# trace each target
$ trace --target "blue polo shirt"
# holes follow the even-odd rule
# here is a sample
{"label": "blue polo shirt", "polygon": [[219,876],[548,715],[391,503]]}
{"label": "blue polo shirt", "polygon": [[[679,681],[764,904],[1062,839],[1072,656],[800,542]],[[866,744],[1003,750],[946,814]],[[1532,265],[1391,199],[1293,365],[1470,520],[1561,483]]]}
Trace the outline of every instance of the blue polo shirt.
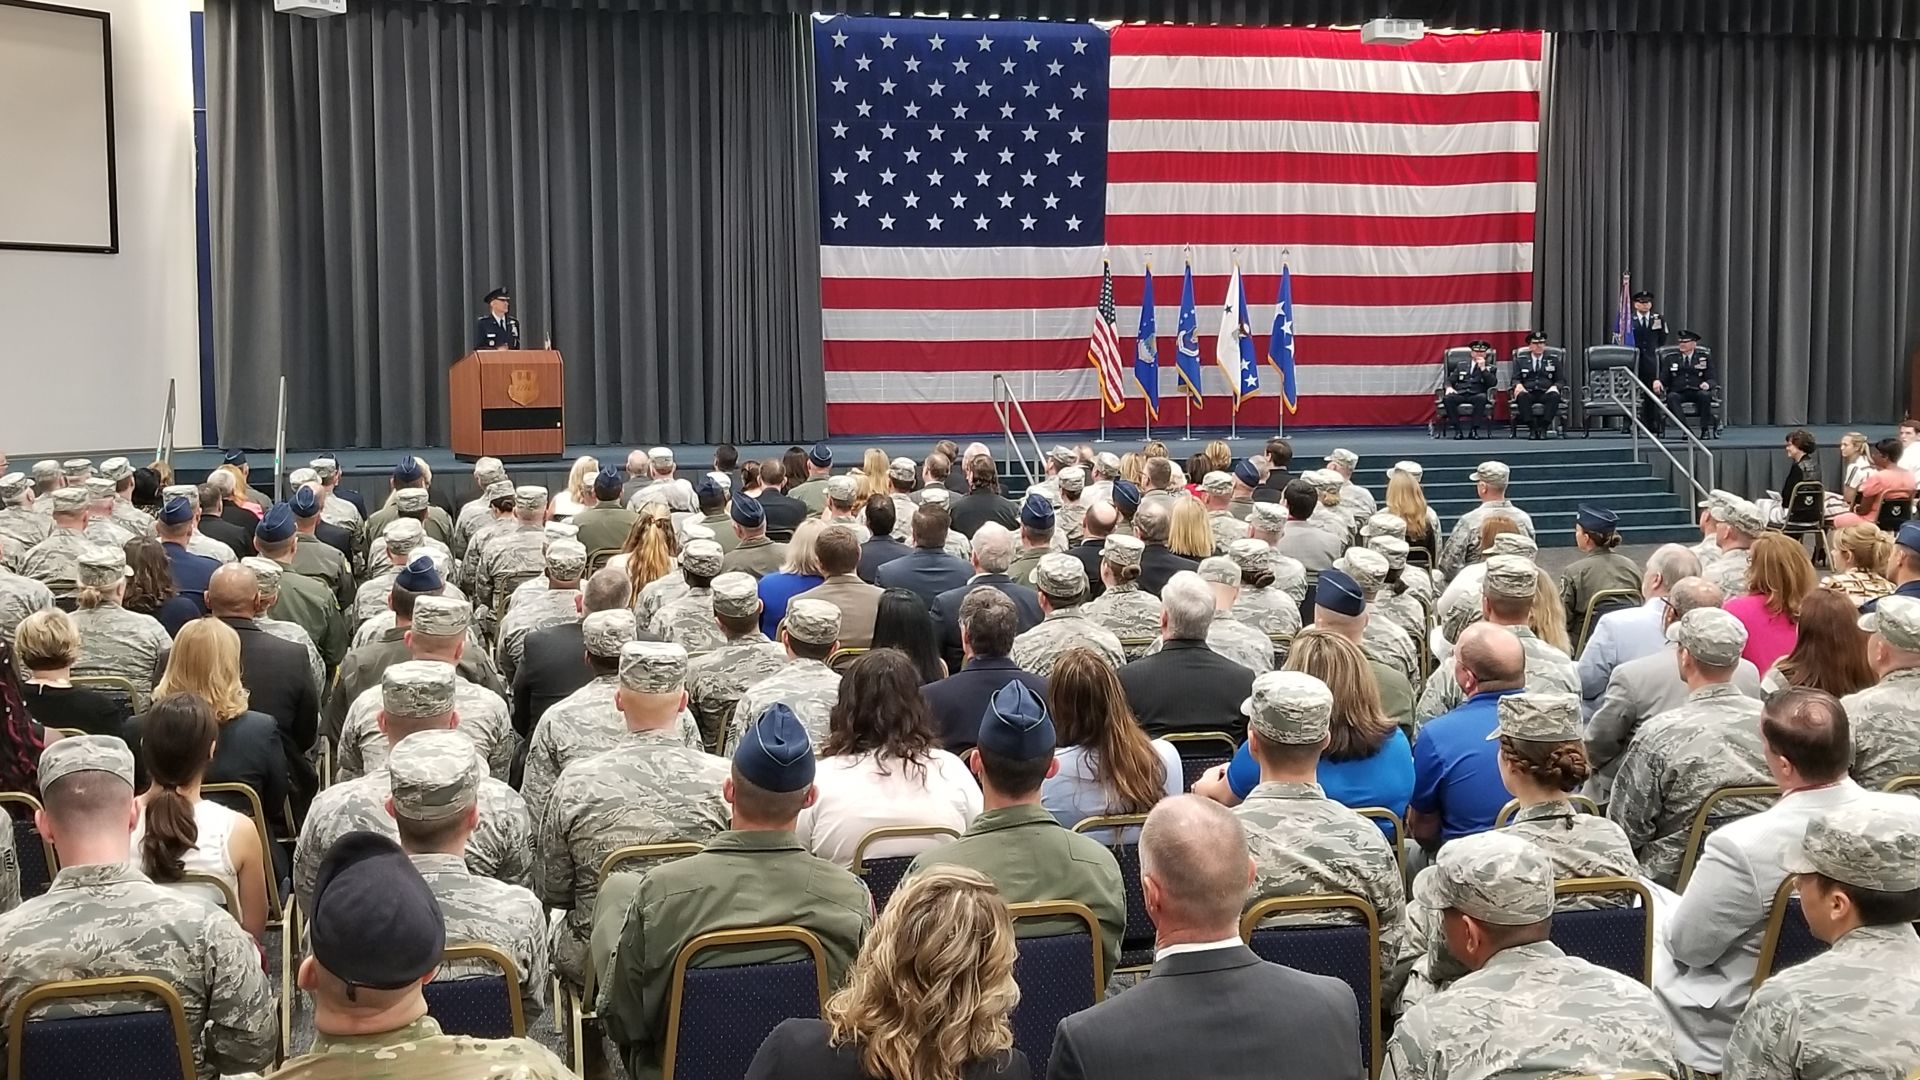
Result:
{"label": "blue polo shirt", "polygon": [[[1414,767],[1406,735],[1397,727],[1375,752],[1367,757],[1336,762],[1323,757],[1318,763],[1316,778],[1327,797],[1349,808],[1386,807],[1401,815],[1408,804],[1414,781]],[[1227,779],[1235,797],[1244,800],[1259,782],[1259,766],[1253,759],[1247,744],[1242,743],[1228,767]],[[1389,840],[1395,840],[1391,824],[1379,822],[1380,827]]]}
{"label": "blue polo shirt", "polygon": [[1497,761],[1498,743],[1486,737],[1497,728],[1497,699],[1520,690],[1478,693],[1448,713],[1433,718],[1420,729],[1413,748],[1415,779],[1411,807],[1424,815],[1437,815],[1441,821],[1440,842],[1491,830],[1498,812],[1511,797],[1500,776]]}

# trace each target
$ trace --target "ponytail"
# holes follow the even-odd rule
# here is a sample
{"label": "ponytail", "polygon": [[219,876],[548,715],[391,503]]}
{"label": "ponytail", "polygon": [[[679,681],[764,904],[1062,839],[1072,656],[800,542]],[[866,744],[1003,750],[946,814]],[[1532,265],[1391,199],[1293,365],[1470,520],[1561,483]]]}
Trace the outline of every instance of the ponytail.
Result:
{"label": "ponytail", "polygon": [[196,846],[198,837],[194,806],[176,787],[157,785],[149,797],[144,817],[145,829],[141,844],[141,864],[148,877],[158,883],[178,882],[184,874],[184,855]]}
{"label": "ponytail", "polygon": [[156,699],[142,718],[141,752],[152,785],[144,815],[145,830],[140,849],[141,865],[150,878],[162,883],[179,881],[184,871],[184,855],[197,845],[198,835],[194,804],[180,790],[200,780],[210,761],[208,750],[218,737],[219,725],[211,705],[197,693],[175,693]]}

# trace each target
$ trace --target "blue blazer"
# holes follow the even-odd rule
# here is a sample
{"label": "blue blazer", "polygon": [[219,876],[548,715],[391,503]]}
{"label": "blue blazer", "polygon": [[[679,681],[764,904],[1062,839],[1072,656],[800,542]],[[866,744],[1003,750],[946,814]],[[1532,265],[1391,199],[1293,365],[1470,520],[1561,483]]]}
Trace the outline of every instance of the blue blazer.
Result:
{"label": "blue blazer", "polygon": [[499,321],[489,314],[477,319],[475,324],[474,341],[474,349],[491,349],[503,347],[517,349],[521,347],[519,322],[510,314],[505,317],[506,327],[503,332]]}
{"label": "blue blazer", "polygon": [[974,746],[990,697],[1011,681],[1021,682],[1044,700],[1048,689],[1048,679],[1023,671],[1008,656],[975,658],[962,669],[944,679],[922,686],[922,693],[933,719],[937,739],[945,749],[959,755]]}
{"label": "blue blazer", "polygon": [[909,554],[915,549],[889,536],[875,536],[862,545],[857,574],[865,582],[875,585],[877,572],[884,566]]}
{"label": "blue blazer", "polygon": [[918,548],[877,568],[872,581],[883,588],[904,588],[921,597],[931,609],[941,594],[966,584],[973,572],[968,563],[941,550]]}
{"label": "blue blazer", "polygon": [[184,547],[167,541],[163,546],[169,559],[171,572],[177,592],[192,601],[202,616],[206,614],[205,594],[212,575],[221,565],[217,560],[189,552]]}

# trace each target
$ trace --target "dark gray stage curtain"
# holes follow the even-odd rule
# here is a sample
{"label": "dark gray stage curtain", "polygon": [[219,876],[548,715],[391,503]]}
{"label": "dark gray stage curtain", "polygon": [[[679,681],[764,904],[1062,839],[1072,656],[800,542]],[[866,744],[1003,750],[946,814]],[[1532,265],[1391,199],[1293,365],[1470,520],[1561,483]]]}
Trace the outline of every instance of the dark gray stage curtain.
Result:
{"label": "dark gray stage curtain", "polygon": [[573,10],[381,0],[351,4],[348,16],[313,21],[274,15],[265,0],[207,0],[217,407],[226,444],[271,445],[277,375],[289,379],[289,443],[298,446],[427,446],[447,443],[446,368],[466,351],[488,287],[509,286],[529,349],[550,337],[566,359],[569,443],[787,442],[824,436],[811,58],[807,18]]}
{"label": "dark gray stage curtain", "polygon": [[1920,44],[1812,38],[1728,38],[1584,34],[1554,36],[1547,81],[1536,255],[1536,305],[1543,326],[1560,339],[1594,345],[1608,340],[1622,269],[1632,270],[1634,287],[1652,290],[1672,327],[1698,330],[1720,361],[1731,423],[1772,424],[1892,421],[1904,410],[1907,359],[1916,342],[1915,276],[1920,230],[1914,187],[1920,96]]}

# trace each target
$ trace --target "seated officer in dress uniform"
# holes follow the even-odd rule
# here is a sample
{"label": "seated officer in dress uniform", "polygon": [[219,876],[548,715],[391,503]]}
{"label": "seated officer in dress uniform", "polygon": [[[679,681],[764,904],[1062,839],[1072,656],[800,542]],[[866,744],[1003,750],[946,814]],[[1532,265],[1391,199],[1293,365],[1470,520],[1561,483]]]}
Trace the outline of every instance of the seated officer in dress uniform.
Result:
{"label": "seated officer in dress uniform", "polygon": [[1498,376],[1492,361],[1492,344],[1484,340],[1469,342],[1471,361],[1467,367],[1450,370],[1445,375],[1443,410],[1446,425],[1457,438],[1460,434],[1457,410],[1462,403],[1472,407],[1472,423],[1469,432],[1471,437],[1478,437],[1479,428],[1488,415],[1490,395],[1497,386]]}
{"label": "seated officer in dress uniform", "polygon": [[1690,330],[1682,330],[1678,335],[1678,352],[1667,359],[1658,379],[1651,387],[1655,393],[1664,395],[1668,410],[1684,421],[1683,404],[1693,403],[1699,418],[1702,438],[1710,436],[1716,428],[1713,412],[1712,395],[1716,374],[1712,357],[1698,350],[1699,334]]}
{"label": "seated officer in dress uniform", "polygon": [[[1547,352],[1548,339],[1544,331],[1534,330],[1527,337],[1527,350],[1515,359],[1513,370],[1513,403],[1516,417],[1528,424],[1532,440],[1543,439],[1551,429],[1562,404],[1560,358]],[[1538,418],[1533,416],[1532,407],[1537,404],[1545,408]]]}
{"label": "seated officer in dress uniform", "polygon": [[512,297],[506,288],[502,287],[491,290],[485,298],[490,313],[477,319],[474,334],[474,349],[519,349],[521,345],[519,322],[508,313]]}

